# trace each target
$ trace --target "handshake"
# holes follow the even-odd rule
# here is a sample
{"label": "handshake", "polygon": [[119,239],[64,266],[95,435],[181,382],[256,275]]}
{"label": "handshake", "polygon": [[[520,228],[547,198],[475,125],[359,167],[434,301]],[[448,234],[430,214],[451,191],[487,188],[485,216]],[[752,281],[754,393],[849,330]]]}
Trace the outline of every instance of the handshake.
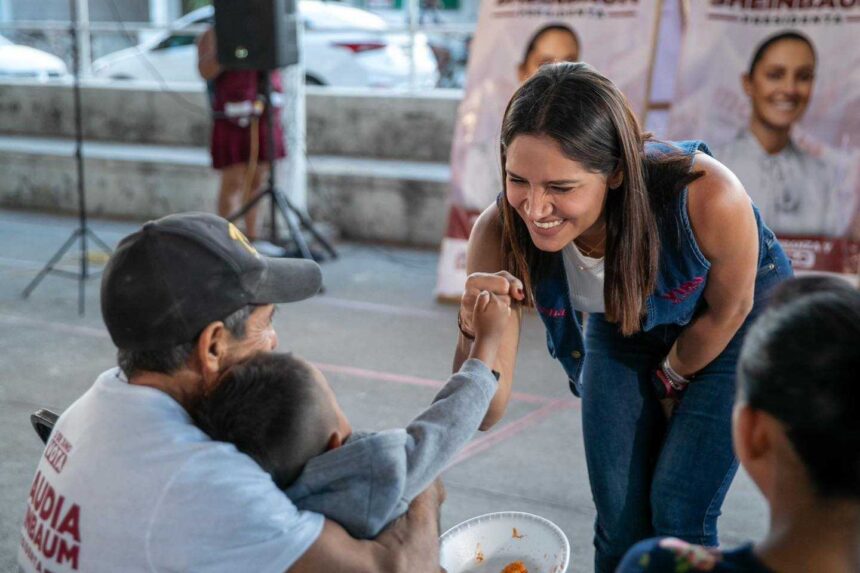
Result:
{"label": "handshake", "polygon": [[458,316],[458,323],[462,336],[472,342],[469,357],[480,360],[492,369],[507,326],[511,315],[511,305],[502,297],[485,290],[478,293],[470,313],[471,318],[466,326],[462,311]]}
{"label": "handshake", "polygon": [[496,273],[473,273],[467,278],[465,291],[461,299],[458,321],[461,337],[465,343],[471,342],[468,358],[477,358],[492,368],[512,314],[511,307],[525,298],[521,281],[506,271],[501,271]]}

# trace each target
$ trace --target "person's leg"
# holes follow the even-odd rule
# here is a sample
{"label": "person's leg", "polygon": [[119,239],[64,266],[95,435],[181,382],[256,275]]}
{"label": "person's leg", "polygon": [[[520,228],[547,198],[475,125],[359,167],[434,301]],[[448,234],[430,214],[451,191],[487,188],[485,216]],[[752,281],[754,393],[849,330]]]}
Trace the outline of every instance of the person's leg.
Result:
{"label": "person's leg", "polygon": [[[246,192],[243,197],[243,204],[247,203],[261,191],[266,177],[268,177],[268,165],[267,161],[262,163],[258,163],[252,177],[251,185],[246,188]],[[252,240],[256,240],[258,236],[257,219],[259,204],[258,203],[246,213],[244,218],[247,236]]]}
{"label": "person's leg", "polygon": [[613,572],[626,551],[636,542],[653,535],[650,508],[651,477],[665,427],[663,416],[650,384],[649,373],[656,360],[665,350],[663,341],[646,333],[623,338],[616,326],[606,322],[602,314],[590,315],[586,335],[586,356],[583,368],[582,417],[586,459],[592,494],[597,511],[595,526],[595,572]]}
{"label": "person's leg", "polygon": [[236,208],[236,199],[241,198],[246,164],[241,163],[230,165],[221,169],[221,177],[217,204],[218,214],[223,217],[226,217],[233,213]]}
{"label": "person's leg", "polygon": [[717,522],[723,502],[738,466],[732,447],[731,421],[735,390],[735,368],[746,325],[722,354],[697,375],[686,391],[671,420],[654,474],[651,495],[651,503],[654,529],[657,535],[677,537],[691,543],[708,546],[718,546]]}

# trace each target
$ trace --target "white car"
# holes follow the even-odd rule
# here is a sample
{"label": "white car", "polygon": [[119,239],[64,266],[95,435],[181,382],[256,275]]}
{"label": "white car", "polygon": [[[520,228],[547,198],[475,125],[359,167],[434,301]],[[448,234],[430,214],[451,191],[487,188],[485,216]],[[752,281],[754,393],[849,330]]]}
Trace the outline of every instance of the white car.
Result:
{"label": "white car", "polygon": [[46,52],[26,46],[15,44],[6,38],[0,35],[0,78],[35,78],[42,81],[68,78],[68,72],[66,64],[58,57]]}
{"label": "white car", "polygon": [[[386,22],[375,14],[352,7],[313,0],[299,0],[299,14],[304,27],[303,51],[307,84],[358,87],[404,88],[410,86],[409,35],[389,32]],[[160,34],[134,47],[122,50],[98,59],[93,63],[93,75],[102,78],[167,82],[201,82],[196,67],[196,32],[184,31],[188,26],[209,24],[213,21],[213,7],[207,6],[189,13],[175,22],[170,32]],[[414,59],[415,87],[426,88],[434,87],[439,79],[437,63],[424,34],[415,34]]]}

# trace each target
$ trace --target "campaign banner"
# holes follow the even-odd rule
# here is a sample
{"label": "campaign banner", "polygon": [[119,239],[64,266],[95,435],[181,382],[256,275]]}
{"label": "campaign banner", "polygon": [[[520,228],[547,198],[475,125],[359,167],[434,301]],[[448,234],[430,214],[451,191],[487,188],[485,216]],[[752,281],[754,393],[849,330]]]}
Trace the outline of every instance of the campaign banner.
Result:
{"label": "campaign banner", "polygon": [[451,183],[448,225],[441,249],[436,294],[439,299],[457,299],[462,293],[466,275],[466,245],[474,220],[502,191],[500,152],[500,129],[505,108],[514,91],[543,64],[555,61],[585,61],[613,80],[624,93],[641,120],[647,108],[650,72],[653,60],[661,0],[483,0],[478,23],[470,49],[465,95],[459,108],[451,156]]}
{"label": "campaign banner", "polygon": [[676,139],[704,139],[716,157],[737,175],[770,228],[777,234],[797,269],[856,273],[858,260],[860,177],[860,55],[855,42],[860,30],[860,0],[709,0],[688,2],[676,94],[668,120],[668,135]]}

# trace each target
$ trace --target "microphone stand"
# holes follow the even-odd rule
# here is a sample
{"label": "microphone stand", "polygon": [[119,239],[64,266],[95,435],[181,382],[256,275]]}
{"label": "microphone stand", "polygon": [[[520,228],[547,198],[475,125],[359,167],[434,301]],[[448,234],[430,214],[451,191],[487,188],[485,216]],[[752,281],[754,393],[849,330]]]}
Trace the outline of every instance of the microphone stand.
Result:
{"label": "microphone stand", "polygon": [[[50,274],[77,280],[79,288],[79,315],[83,316],[85,312],[85,284],[88,279],[101,275],[101,271],[92,271],[89,266],[88,237],[108,255],[112,253],[112,249],[90,229],[88,225],[85,190],[83,154],[83,134],[80,83],[80,59],[78,43],[78,14],[76,0],[69,0],[71,18],[69,30],[72,42],[74,111],[75,131],[75,155],[77,171],[77,187],[79,224],[68,239],[48,261],[38,274],[27,286],[21,295],[26,299],[46,276]],[[56,268],[57,264],[76,241],[80,241],[80,265],[77,273]]]}

